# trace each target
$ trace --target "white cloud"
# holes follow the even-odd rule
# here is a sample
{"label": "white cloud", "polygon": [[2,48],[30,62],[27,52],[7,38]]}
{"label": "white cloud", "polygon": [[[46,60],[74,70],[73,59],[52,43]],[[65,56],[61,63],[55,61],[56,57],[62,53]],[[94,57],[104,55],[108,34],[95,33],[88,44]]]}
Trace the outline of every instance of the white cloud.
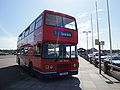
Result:
{"label": "white cloud", "polygon": [[17,45],[17,37],[0,37],[0,49],[16,49]]}
{"label": "white cloud", "polygon": [[0,29],[1,33],[2,33],[6,34],[2,37],[0,37],[0,49],[16,49],[17,43],[17,37],[14,36],[3,27],[0,25]]}
{"label": "white cloud", "polygon": [[88,21],[78,24],[78,28],[80,32],[83,31],[92,29],[91,28],[91,21],[89,19]]}
{"label": "white cloud", "polygon": [[[78,23],[77,26],[80,32],[82,32],[86,30],[89,30],[90,32],[91,28],[91,20],[86,21],[81,23]],[[96,18],[92,20],[93,24],[93,28],[96,27]],[[98,18],[99,21],[103,19],[102,18]],[[94,25],[95,25],[95,26],[94,27]]]}
{"label": "white cloud", "polygon": [[[105,10],[101,9],[96,10],[98,11],[99,12],[103,12]],[[96,11],[95,9],[92,13],[96,13]]]}
{"label": "white cloud", "polygon": [[[82,33],[84,34],[80,33],[82,34],[79,33],[78,42],[78,48],[82,48],[81,47],[86,49],[87,45],[86,47],[87,44],[86,39],[86,34]],[[92,48],[92,34],[90,32],[88,35],[88,42],[89,46],[88,47],[89,49]],[[93,40],[94,44],[94,46],[97,50],[98,48],[99,47],[95,45],[95,39],[97,39],[97,33],[95,33],[97,32],[93,33],[94,41]],[[103,34],[103,32],[100,32],[99,35]]]}
{"label": "white cloud", "polygon": [[8,37],[12,37],[14,36],[3,27],[0,25],[0,31],[6,35]]}
{"label": "white cloud", "polygon": [[86,13],[88,12],[84,13],[78,16],[78,20],[80,18],[82,18],[86,17],[88,13]]}
{"label": "white cloud", "polygon": [[[77,15],[77,19],[80,19],[86,17],[89,13],[86,12],[80,15]],[[99,12],[103,12],[105,10],[101,9],[98,9],[97,11]],[[96,11],[95,9],[94,11],[93,9],[92,13],[96,13]]]}
{"label": "white cloud", "polygon": [[[80,48],[81,47],[86,49],[86,34],[82,32],[84,31],[88,31],[87,30],[91,31],[91,25],[90,21],[88,21],[79,25],[81,25],[81,28],[79,29],[78,38],[78,48]],[[89,33],[88,35],[89,43],[89,47],[87,48],[91,48],[92,46],[91,42],[92,43],[91,39],[92,41],[92,33]],[[94,40],[97,39],[98,36],[97,31],[94,30],[93,34]],[[105,33],[100,31],[99,34],[100,36]],[[94,45],[95,49],[96,48],[98,47]]]}

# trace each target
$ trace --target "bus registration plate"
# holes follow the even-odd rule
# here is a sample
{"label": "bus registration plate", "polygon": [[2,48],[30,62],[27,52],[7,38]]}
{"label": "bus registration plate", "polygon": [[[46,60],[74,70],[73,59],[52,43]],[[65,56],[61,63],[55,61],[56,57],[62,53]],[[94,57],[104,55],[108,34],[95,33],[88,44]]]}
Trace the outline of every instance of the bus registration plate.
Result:
{"label": "bus registration plate", "polygon": [[60,76],[67,75],[68,75],[68,72],[63,72],[65,73],[59,73]]}

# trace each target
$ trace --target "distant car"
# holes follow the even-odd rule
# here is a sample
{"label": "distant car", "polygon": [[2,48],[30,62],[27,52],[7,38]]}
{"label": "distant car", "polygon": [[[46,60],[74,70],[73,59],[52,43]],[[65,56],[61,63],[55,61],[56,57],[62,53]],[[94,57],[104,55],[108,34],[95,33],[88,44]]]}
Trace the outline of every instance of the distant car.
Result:
{"label": "distant car", "polygon": [[[94,57],[92,59],[93,64],[97,67],[99,63],[99,52],[94,52],[93,55],[94,53]],[[101,54],[101,62],[105,61],[103,60],[106,59],[107,56],[102,53]]]}
{"label": "distant car", "polygon": [[91,59],[95,58],[94,57],[94,54],[88,54],[88,58]]}
{"label": "distant car", "polygon": [[111,59],[110,55],[109,57],[108,57],[103,61],[107,61],[108,63],[112,63],[113,65],[120,66],[120,56],[112,56],[112,62],[110,61]]}
{"label": "distant car", "polygon": [[106,58],[102,61],[110,63],[110,60],[111,56],[106,56]]}
{"label": "distant car", "polygon": [[86,50],[82,48],[79,48],[78,51],[78,55],[80,55],[82,57],[86,57],[87,55]]}
{"label": "distant car", "polygon": [[88,58],[90,63],[92,63],[93,59],[95,58],[94,54],[88,54]]}
{"label": "distant car", "polygon": [[0,55],[8,55],[8,53],[0,52]]}
{"label": "distant car", "polygon": [[120,56],[116,56],[112,57],[112,64],[119,66],[120,66]]}
{"label": "distant car", "polygon": [[[103,62],[107,57],[108,56],[101,55],[101,61]],[[95,60],[97,60],[98,63],[99,61],[99,56],[97,56],[96,55]]]}
{"label": "distant car", "polygon": [[[99,61],[99,53],[95,53],[94,56],[94,61],[95,59],[98,63]],[[105,61],[103,60],[106,59],[107,56],[102,53],[101,54],[101,61]]]}

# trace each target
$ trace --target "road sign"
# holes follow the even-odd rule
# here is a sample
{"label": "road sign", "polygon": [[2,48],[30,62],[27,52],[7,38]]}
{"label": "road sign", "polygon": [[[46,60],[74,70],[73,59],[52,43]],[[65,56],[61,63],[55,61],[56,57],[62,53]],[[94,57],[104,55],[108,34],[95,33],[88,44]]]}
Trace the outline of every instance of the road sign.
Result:
{"label": "road sign", "polygon": [[100,41],[100,45],[105,45],[105,41]]}
{"label": "road sign", "polygon": [[99,39],[95,39],[95,45],[99,45]]}

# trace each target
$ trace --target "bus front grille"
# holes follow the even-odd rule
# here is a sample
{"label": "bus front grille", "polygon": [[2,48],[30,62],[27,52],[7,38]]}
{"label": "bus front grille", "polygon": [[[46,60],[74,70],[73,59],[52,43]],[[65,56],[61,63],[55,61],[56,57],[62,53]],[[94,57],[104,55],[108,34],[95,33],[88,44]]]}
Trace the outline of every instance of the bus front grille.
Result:
{"label": "bus front grille", "polygon": [[60,72],[66,72],[70,70],[71,68],[71,64],[58,64],[57,67],[57,71]]}

